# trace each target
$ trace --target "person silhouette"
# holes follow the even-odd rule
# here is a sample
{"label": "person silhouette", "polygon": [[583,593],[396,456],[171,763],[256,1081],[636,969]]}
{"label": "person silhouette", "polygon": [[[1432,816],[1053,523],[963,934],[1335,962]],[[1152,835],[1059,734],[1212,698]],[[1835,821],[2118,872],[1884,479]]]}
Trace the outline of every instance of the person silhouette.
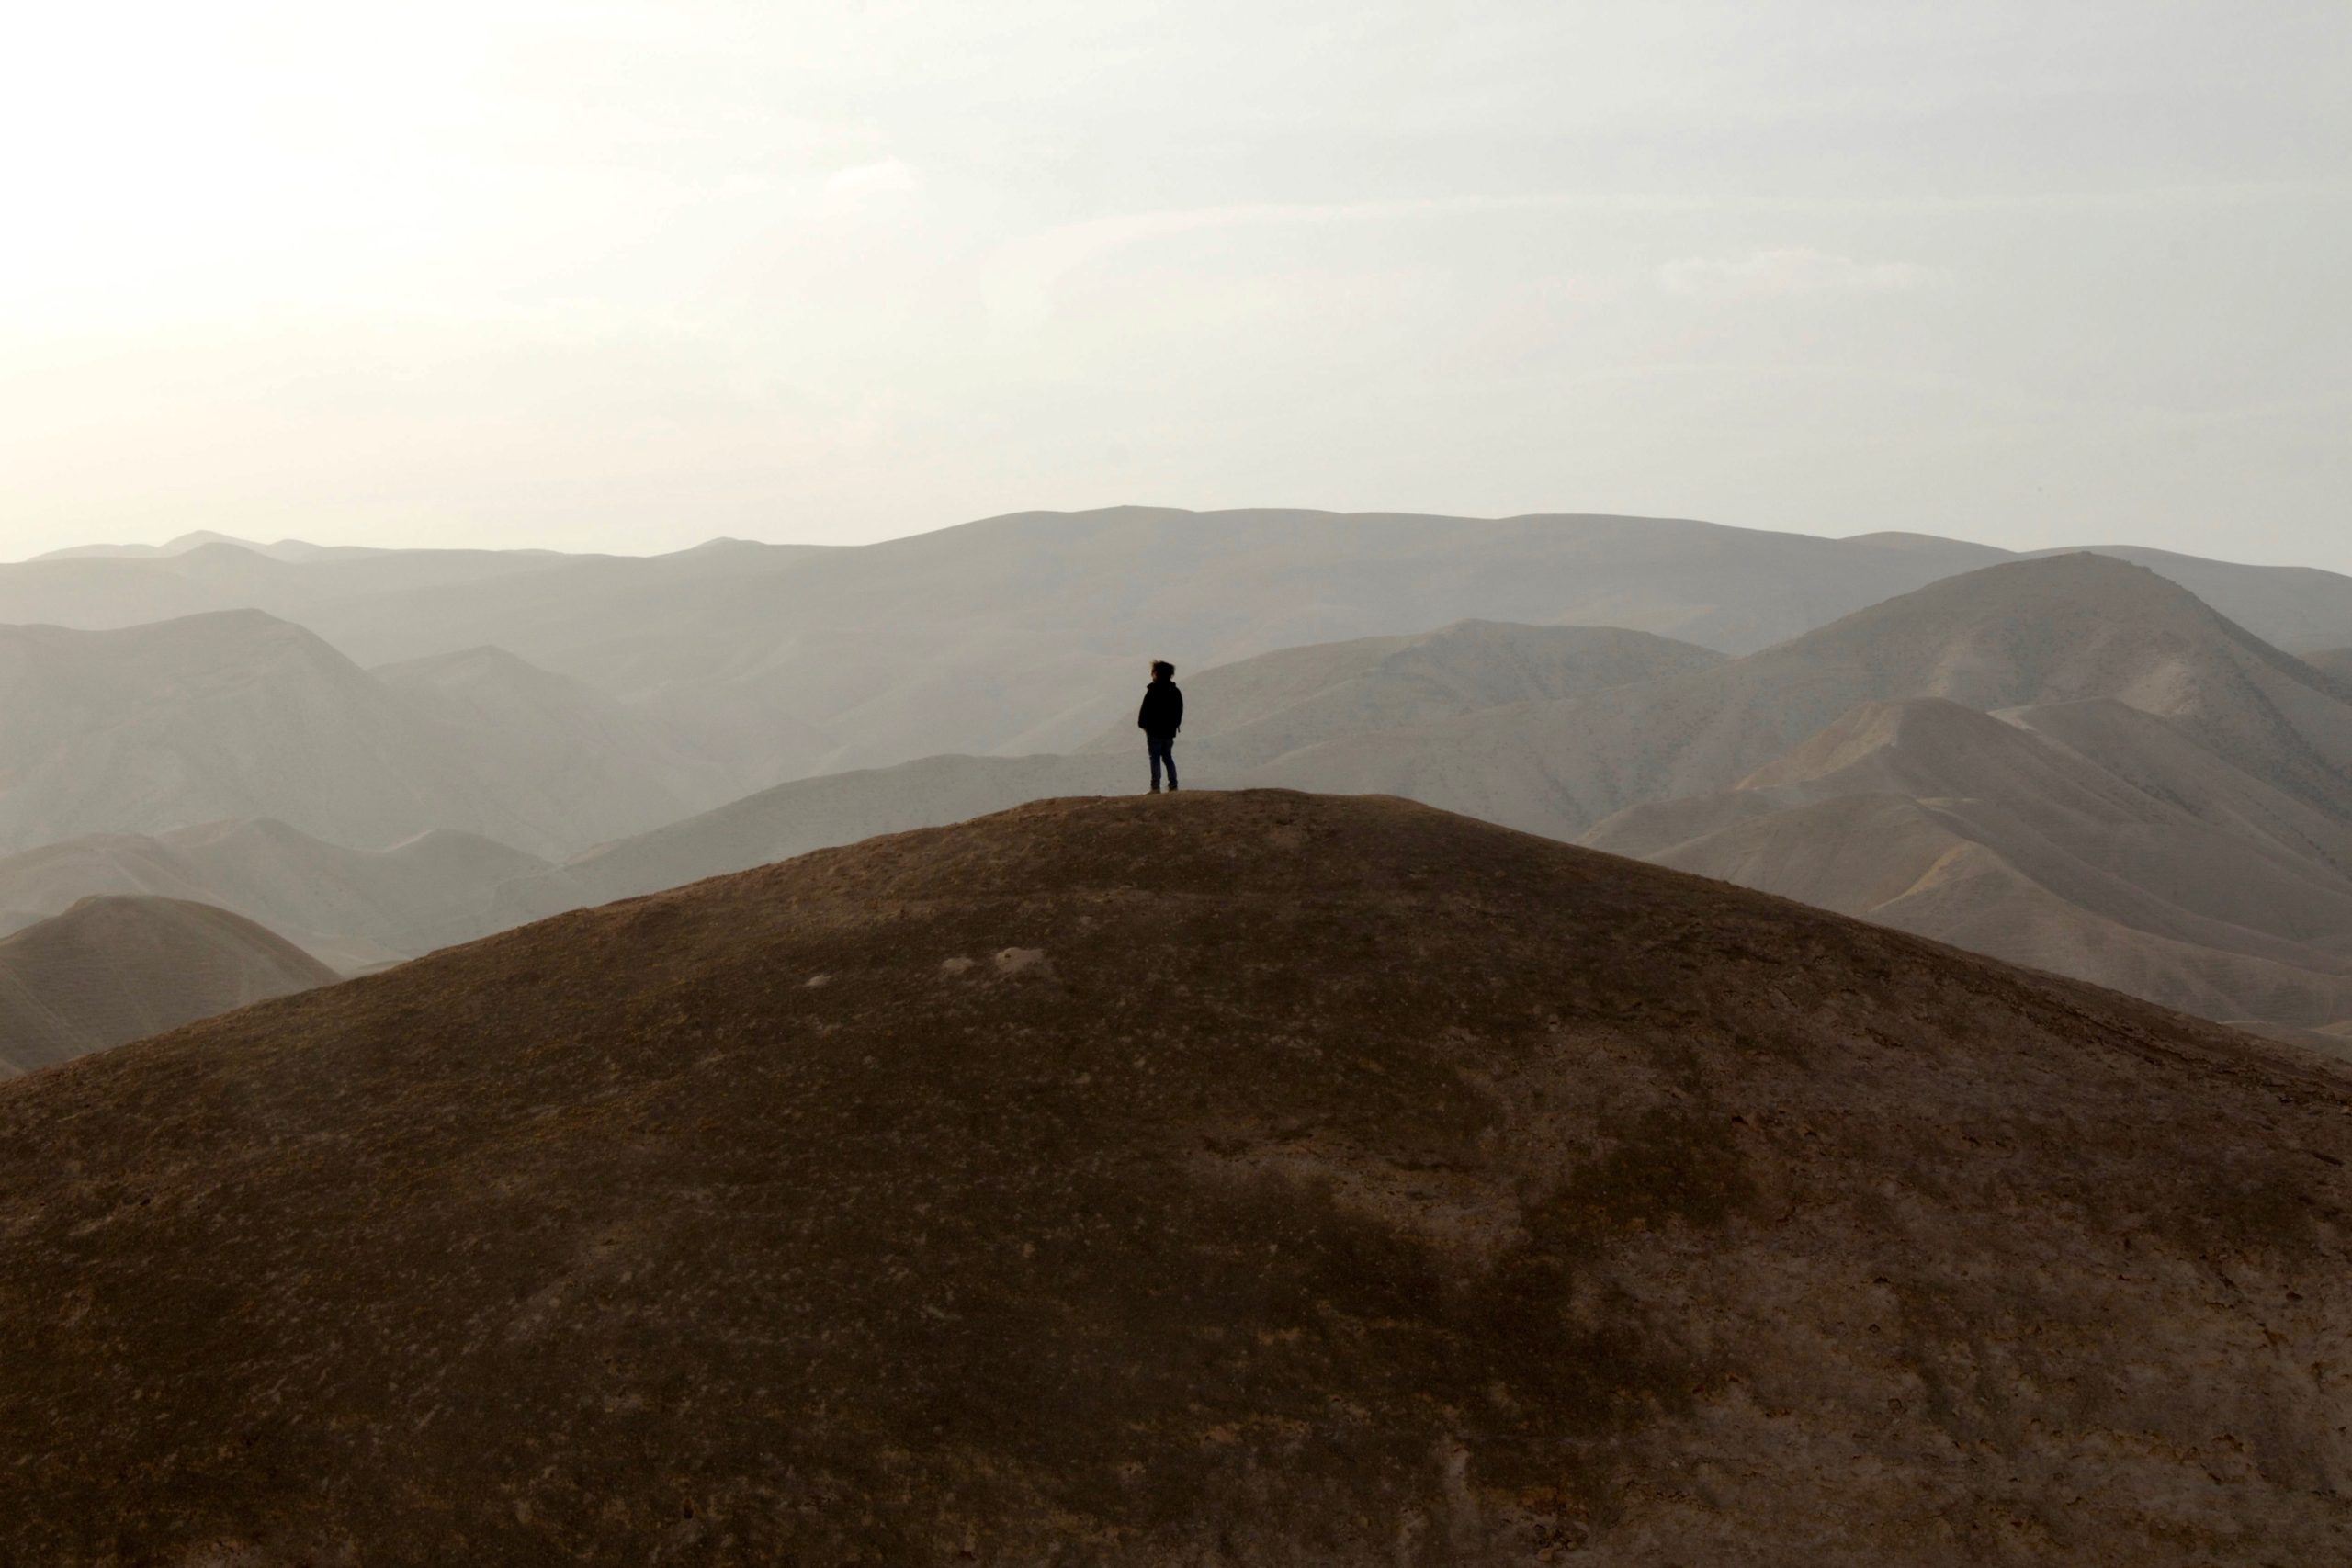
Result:
{"label": "person silhouette", "polygon": [[1151,665],[1151,680],[1143,697],[1136,723],[1146,735],[1150,764],[1150,793],[1160,793],[1161,770],[1165,766],[1168,790],[1173,792],[1179,788],[1177,773],[1172,754],[1172,743],[1183,722],[1183,697],[1172,680],[1176,668],[1168,661],[1155,660]]}

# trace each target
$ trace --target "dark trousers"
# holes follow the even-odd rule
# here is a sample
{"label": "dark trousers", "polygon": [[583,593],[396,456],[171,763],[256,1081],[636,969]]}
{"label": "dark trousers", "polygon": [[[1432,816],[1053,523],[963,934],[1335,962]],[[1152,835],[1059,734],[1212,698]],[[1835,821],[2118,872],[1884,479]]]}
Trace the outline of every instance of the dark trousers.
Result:
{"label": "dark trousers", "polygon": [[1177,772],[1172,754],[1173,735],[1147,735],[1147,740],[1150,761],[1151,785],[1156,790],[1161,786],[1161,767],[1165,764],[1167,786],[1171,790],[1179,787]]}

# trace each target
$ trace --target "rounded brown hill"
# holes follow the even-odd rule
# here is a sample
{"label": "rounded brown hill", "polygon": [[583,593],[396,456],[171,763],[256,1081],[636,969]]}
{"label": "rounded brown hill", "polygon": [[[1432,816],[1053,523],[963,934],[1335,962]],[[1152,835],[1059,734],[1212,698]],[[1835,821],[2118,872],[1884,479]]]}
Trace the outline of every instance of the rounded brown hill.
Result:
{"label": "rounded brown hill", "polygon": [[253,920],[202,902],[143,895],[85,897],[64,911],[0,940],[0,1078],[69,1059],[272,998],[335,982],[335,971]]}
{"label": "rounded brown hill", "polygon": [[360,981],[277,1001],[0,1088],[0,1559],[49,1563],[775,1562],[823,1563],[2171,1562],[2343,1561],[2352,1541],[2345,1428],[2351,1079],[2319,1057],[1763,897],[1385,800],[1257,794],[1043,803],[548,921]]}

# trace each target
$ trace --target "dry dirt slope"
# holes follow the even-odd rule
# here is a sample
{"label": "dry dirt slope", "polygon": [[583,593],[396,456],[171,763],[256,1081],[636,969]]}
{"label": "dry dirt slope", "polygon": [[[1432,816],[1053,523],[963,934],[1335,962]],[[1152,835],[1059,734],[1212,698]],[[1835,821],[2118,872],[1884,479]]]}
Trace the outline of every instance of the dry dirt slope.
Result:
{"label": "dry dirt slope", "polygon": [[34,1562],[1611,1563],[2323,1562],[2352,1555],[2347,1258],[2352,1078],[2315,1057],[1797,906],[1390,801],[1256,794],[1041,803],[549,921],[0,1087],[0,1559]]}

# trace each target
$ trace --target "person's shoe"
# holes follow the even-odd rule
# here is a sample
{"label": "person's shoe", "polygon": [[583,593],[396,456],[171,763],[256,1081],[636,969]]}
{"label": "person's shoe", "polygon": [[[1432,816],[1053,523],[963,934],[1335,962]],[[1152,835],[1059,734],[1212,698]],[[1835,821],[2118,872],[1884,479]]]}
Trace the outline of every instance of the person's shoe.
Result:
{"label": "person's shoe", "polygon": [[1170,793],[1177,792],[1180,786],[1172,783],[1167,786]]}
{"label": "person's shoe", "polygon": [[1161,785],[1154,784],[1150,786],[1148,793],[1161,793]]}

